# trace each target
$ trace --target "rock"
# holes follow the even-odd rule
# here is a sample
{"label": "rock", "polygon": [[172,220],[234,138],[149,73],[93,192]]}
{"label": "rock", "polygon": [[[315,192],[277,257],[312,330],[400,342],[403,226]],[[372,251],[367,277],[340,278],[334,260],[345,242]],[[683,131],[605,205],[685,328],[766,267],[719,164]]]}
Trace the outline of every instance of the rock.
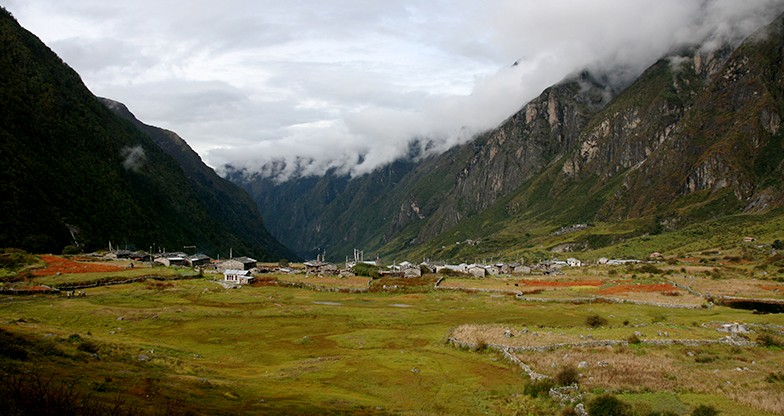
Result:
{"label": "rock", "polygon": [[577,368],[580,369],[588,368],[589,367],[589,363],[585,361],[581,361],[578,365]]}
{"label": "rock", "polygon": [[605,361],[600,361],[596,364],[600,367],[605,367],[609,366],[609,363]]}
{"label": "rock", "polygon": [[505,330],[504,335],[505,338],[510,338],[514,336],[511,330]]}
{"label": "rock", "polygon": [[694,357],[695,355],[695,353],[691,351],[688,351],[687,354],[688,357]]}
{"label": "rock", "polygon": [[149,356],[144,354],[141,354],[137,356],[137,360],[140,361],[145,362],[150,360],[150,358]]}
{"label": "rock", "polygon": [[116,320],[118,321],[122,321],[125,319],[121,316],[119,317],[117,317]]}
{"label": "rock", "polygon": [[415,367],[410,370],[410,371],[415,374],[417,374],[421,371],[417,368]]}

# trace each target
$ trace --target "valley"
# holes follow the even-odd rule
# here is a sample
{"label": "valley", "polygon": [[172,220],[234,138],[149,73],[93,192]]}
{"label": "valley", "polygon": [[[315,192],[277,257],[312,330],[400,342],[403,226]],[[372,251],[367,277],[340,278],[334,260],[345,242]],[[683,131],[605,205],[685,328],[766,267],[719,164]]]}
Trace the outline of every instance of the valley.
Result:
{"label": "valley", "polygon": [[[423,68],[386,82],[384,68],[403,75],[414,62],[376,63],[389,44],[351,45],[364,24],[339,27],[342,38],[301,47],[298,36],[329,37],[319,22],[294,34],[278,22],[323,15],[293,4],[267,21],[267,7],[223,21],[212,10],[203,21],[171,26],[191,35],[156,66],[151,64],[168,45],[163,36],[147,48],[123,39],[60,38],[53,43],[76,58],[117,49],[129,54],[104,62],[97,55],[86,71],[141,104],[135,111],[182,127],[201,140],[202,156],[178,133],[143,122],[122,102],[94,95],[79,74],[0,6],[0,414],[11,415],[357,415],[647,416],[784,415],[784,54],[784,3],[694,1],[693,18],[665,46],[645,45],[657,54],[629,64],[617,50],[607,62],[578,61],[565,77],[528,91],[526,70],[537,62],[522,58],[490,75],[473,73],[476,90],[455,84],[463,58],[444,64],[455,71],[427,87]],[[384,36],[402,36],[383,12],[356,5],[350,7],[353,20],[382,14]],[[481,51],[483,67],[496,52],[487,39],[446,48]],[[189,13],[155,13],[134,5],[133,34],[142,22]],[[198,35],[241,33],[243,38],[199,49]],[[390,1],[390,6],[423,29],[418,11]],[[109,3],[99,14],[92,4],[69,17],[117,13]],[[338,78],[360,61],[363,76]],[[323,63],[313,57],[329,45],[336,48]],[[13,1],[14,7],[35,15],[38,10]],[[271,49],[243,49],[269,42]]]}
{"label": "valley", "polygon": [[[117,414],[376,414],[380,415],[495,414],[557,415],[581,403],[590,408],[590,402],[609,393],[629,406],[633,415],[688,414],[702,404],[727,414],[770,415],[784,413],[781,350],[784,346],[784,316],[720,306],[724,297],[784,302],[784,283],[771,274],[768,278],[748,277],[767,269],[765,257],[736,259],[733,252],[716,252],[645,264],[591,265],[563,269],[563,275],[519,274],[475,278],[457,274],[426,275],[421,278],[318,277],[305,275],[303,265],[287,266],[301,274],[278,272],[258,274],[254,283],[230,290],[218,284],[223,274],[187,272],[188,268],[126,266],[127,261],[99,261],[76,258],[76,264],[118,268],[117,277],[147,275],[145,281],[85,289],[82,298],[60,294],[12,295],[6,289],[28,285],[56,285],[95,280],[108,272],[57,273],[34,260],[27,282],[5,283],[0,298],[0,322],[3,407],[24,414],[56,403],[68,387],[68,399],[88,407],[115,406]],[[576,368],[575,387],[559,388],[561,371]],[[40,401],[27,403],[23,391],[38,388]],[[550,388],[565,394],[551,399]]]}

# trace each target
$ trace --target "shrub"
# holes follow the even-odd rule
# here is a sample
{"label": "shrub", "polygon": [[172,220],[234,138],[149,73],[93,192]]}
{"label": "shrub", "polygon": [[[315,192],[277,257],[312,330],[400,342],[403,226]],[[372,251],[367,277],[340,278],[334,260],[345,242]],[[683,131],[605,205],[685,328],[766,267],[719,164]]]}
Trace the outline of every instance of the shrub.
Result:
{"label": "shrub", "polygon": [[699,405],[692,411],[691,416],[717,416],[720,412],[712,406],[708,405]]}
{"label": "shrub", "polygon": [[571,365],[568,365],[559,371],[555,378],[556,383],[562,386],[566,386],[578,383],[579,379],[579,374],[578,369]]}
{"label": "shrub", "polygon": [[98,345],[90,341],[84,340],[79,344],[80,345],[76,348],[80,351],[92,354],[98,353],[99,350]]}
{"label": "shrub", "polygon": [[481,352],[487,350],[488,346],[487,340],[481,339],[479,341],[478,339],[473,349],[474,351]]}
{"label": "shrub", "polygon": [[664,272],[652,264],[645,264],[640,266],[636,270],[643,273],[656,274],[660,274]]}
{"label": "shrub", "polygon": [[718,357],[714,355],[697,355],[699,356],[695,357],[695,362],[700,363],[710,363],[715,361],[719,358]]}
{"label": "shrub", "polygon": [[564,408],[561,414],[561,416],[577,416],[579,415],[576,410],[572,407],[570,406],[566,406],[568,407]]}
{"label": "shrub", "polygon": [[593,314],[595,315],[589,315],[586,319],[585,321],[586,325],[592,328],[597,328],[608,324],[608,323],[607,319],[599,315]]}
{"label": "shrub", "polygon": [[532,381],[524,387],[524,394],[535,398],[540,397],[548,397],[550,389],[556,387],[556,384],[554,380],[549,378],[541,379],[540,380]]}
{"label": "shrub", "polygon": [[779,338],[769,334],[762,334],[757,337],[757,343],[762,346],[767,347],[784,347],[784,342]]}
{"label": "shrub", "polygon": [[641,342],[640,338],[635,334],[633,334],[627,338],[627,342],[630,344],[640,344]]}
{"label": "shrub", "polygon": [[608,394],[603,395],[593,399],[587,404],[586,409],[591,416],[624,416],[631,415],[631,407],[617,398]]}
{"label": "shrub", "polygon": [[784,383],[784,372],[780,372],[778,373],[771,373],[766,377],[766,381],[769,383]]}
{"label": "shrub", "polygon": [[82,253],[82,249],[80,247],[73,245],[68,245],[63,248],[62,253],[64,255],[73,255]]}
{"label": "shrub", "polygon": [[772,248],[777,250],[781,250],[784,249],[784,241],[780,240],[781,239],[776,239],[772,244]]}
{"label": "shrub", "polygon": [[278,265],[281,267],[288,267],[290,263],[288,259],[284,258],[283,258],[278,261]]}
{"label": "shrub", "polygon": [[364,276],[374,278],[380,277],[379,271],[379,267],[374,265],[363,263],[358,263],[352,267],[352,271],[358,276]]}

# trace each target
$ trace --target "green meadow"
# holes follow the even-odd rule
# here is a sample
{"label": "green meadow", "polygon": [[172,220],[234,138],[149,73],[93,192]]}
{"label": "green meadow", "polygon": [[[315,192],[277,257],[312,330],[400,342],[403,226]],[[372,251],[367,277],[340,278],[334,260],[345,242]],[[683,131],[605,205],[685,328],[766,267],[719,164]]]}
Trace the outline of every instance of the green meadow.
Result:
{"label": "green meadow", "polygon": [[[545,333],[593,334],[585,325],[587,315],[608,316],[608,328],[597,329],[594,335],[617,339],[633,332],[624,325],[658,325],[680,336],[695,327],[695,338],[712,338],[700,324],[718,321],[784,325],[781,315],[756,315],[749,311],[718,308],[690,310],[634,305],[594,304],[532,304],[508,296],[436,291],[421,293],[341,293],[272,286],[225,289],[207,278],[154,284],[137,283],[88,289],[85,297],[69,298],[53,295],[0,297],[0,324],[4,346],[0,352],[0,362],[6,378],[20,374],[70,386],[96,400],[123,403],[124,408],[152,414],[401,414],[405,415],[560,414],[560,405],[547,398],[523,395],[529,377],[495,351],[458,348],[446,342],[453,329],[463,325],[533,328]],[[684,410],[700,403],[733,403],[725,395],[670,391]],[[647,392],[617,392],[646,403]],[[773,414],[747,408],[748,414]]]}

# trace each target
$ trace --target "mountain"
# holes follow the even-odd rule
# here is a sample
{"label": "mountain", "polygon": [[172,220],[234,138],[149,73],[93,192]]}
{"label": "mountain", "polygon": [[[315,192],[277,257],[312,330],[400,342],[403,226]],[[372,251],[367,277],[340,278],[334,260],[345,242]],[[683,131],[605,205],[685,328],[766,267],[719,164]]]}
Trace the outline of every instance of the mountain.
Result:
{"label": "mountain", "polygon": [[[684,48],[661,58],[629,85],[612,85],[609,77],[586,72],[572,76],[546,90],[497,128],[443,154],[421,159],[406,159],[361,177],[351,179],[330,174],[319,178],[300,178],[281,183],[236,172],[230,177],[244,186],[261,206],[273,234],[304,256],[317,247],[325,247],[338,258],[350,252],[352,246],[385,256],[416,256],[463,260],[472,256],[512,257],[528,251],[597,250],[635,238],[676,231],[719,219],[745,215],[778,215],[784,202],[783,175],[784,145],[781,140],[782,88],[782,16],[738,45]],[[563,230],[584,230],[575,234]]]}
{"label": "mountain", "polygon": [[267,234],[258,210],[242,190],[215,175],[182,140],[169,133],[118,117],[86,88],[78,75],[63,62],[35,36],[23,29],[4,8],[0,13],[0,103],[0,212],[0,246],[20,247],[36,252],[60,252],[64,246],[77,244],[88,250],[105,247],[110,241],[119,246],[178,249],[186,245],[195,245],[199,251],[214,255],[230,251],[273,261],[293,254]]}

